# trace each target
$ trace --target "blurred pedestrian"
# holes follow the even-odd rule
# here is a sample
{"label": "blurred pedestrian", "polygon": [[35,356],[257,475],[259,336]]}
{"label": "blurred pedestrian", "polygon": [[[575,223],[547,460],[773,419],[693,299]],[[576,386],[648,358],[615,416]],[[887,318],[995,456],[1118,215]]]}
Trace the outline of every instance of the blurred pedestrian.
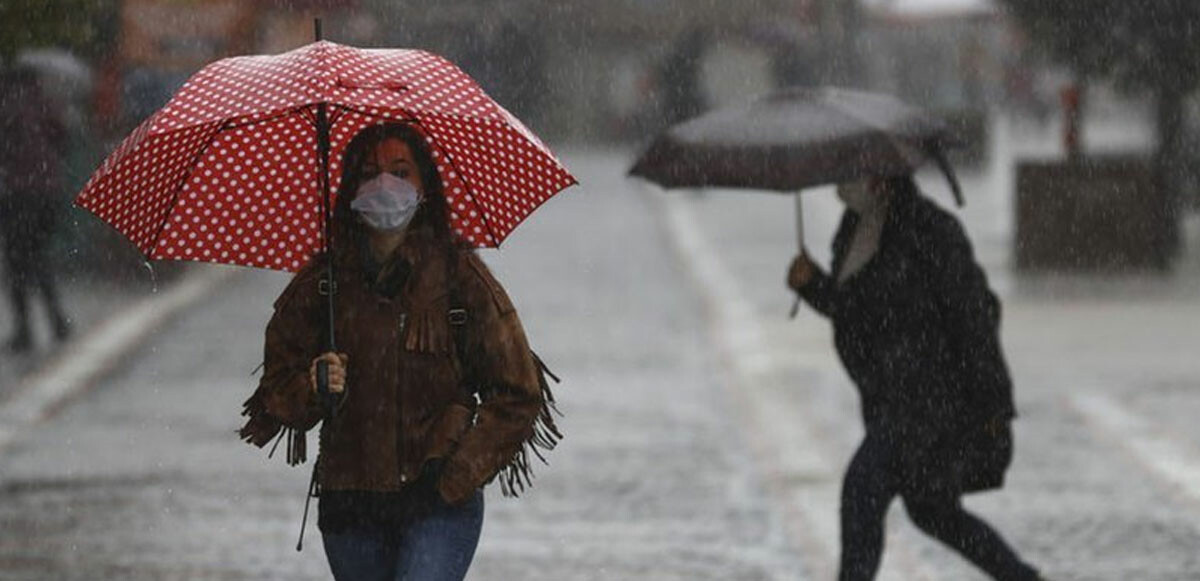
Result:
{"label": "blurred pedestrian", "polygon": [[675,42],[670,51],[658,65],[656,75],[659,93],[661,97],[661,121],[664,126],[670,126],[703,113],[708,107],[701,82],[703,60],[710,43],[709,35],[705,29],[697,26],[689,29]]}
{"label": "blurred pedestrian", "polygon": [[55,338],[62,340],[70,335],[69,321],[61,307],[52,266],[47,250],[63,209],[61,195],[63,150],[66,134],[55,106],[41,91],[34,71],[23,66],[4,71],[0,80],[0,178],[0,234],[3,238],[5,264],[10,302],[14,320],[14,328],[7,344],[9,350],[23,352],[33,348],[29,299],[36,291],[43,298]]}
{"label": "blurred pedestrian", "polygon": [[923,532],[945,543],[998,580],[1036,580],[1038,576],[989,525],[962,508],[962,494],[1000,487],[1012,456],[1011,420],[1015,417],[1011,382],[998,338],[1000,306],[976,261],[965,233],[956,219],[921,195],[911,177],[874,178],[838,187],[838,194],[847,207],[833,244],[832,274],[825,274],[802,253],[792,263],[786,281],[809,305],[832,321],[838,355],[860,393],[866,435],[846,471],[841,498],[842,549],[839,580],[844,581],[869,580],[875,577],[883,550],[885,517],[891,500],[900,495],[912,520]]}
{"label": "blurred pedestrian", "polygon": [[[324,418],[316,381],[318,361],[329,362],[329,390],[339,396],[336,412],[322,423],[315,480],[319,491],[319,525],[331,571],[338,580],[391,579],[462,580],[473,558],[482,525],[484,502],[481,488],[496,477],[508,490],[528,480],[528,446],[551,447],[557,436],[548,406],[551,401],[538,359],[530,352],[518,316],[506,293],[475,253],[450,230],[442,183],[423,136],[407,124],[369,126],[348,144],[343,164],[346,169],[334,212],[333,250],[340,266],[333,285],[326,281],[320,258],[299,272],[275,303],[275,312],[266,329],[264,376],[244,412],[250,419],[240,433],[247,441],[263,447],[284,429],[291,461],[303,461],[304,433]],[[334,327],[341,353],[324,352],[325,302],[330,291],[337,299]]]}

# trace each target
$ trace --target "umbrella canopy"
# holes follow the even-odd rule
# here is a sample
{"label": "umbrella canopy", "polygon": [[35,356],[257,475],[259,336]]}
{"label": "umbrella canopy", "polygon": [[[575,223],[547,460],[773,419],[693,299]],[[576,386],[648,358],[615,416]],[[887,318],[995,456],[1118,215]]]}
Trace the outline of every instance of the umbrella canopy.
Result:
{"label": "umbrella canopy", "polygon": [[741,106],[714,111],[674,126],[658,137],[629,172],[667,187],[740,187],[793,192],[811,186],[848,181],[874,175],[900,175],[909,173],[931,157],[948,171],[940,152],[950,142],[946,127],[939,120],[890,96],[836,88],[796,89],[772,93]]}
{"label": "umbrella canopy", "polygon": [[126,235],[150,259],[195,260],[297,271],[325,244],[322,181],[327,176],[318,155],[319,124],[327,128],[329,157],[328,180],[334,197],[342,174],[340,163],[345,146],[363,127],[387,121],[410,122],[426,136],[443,183],[453,231],[476,247],[495,247],[546,199],[576,182],[553,154],[523,124],[486,95],[473,80],[446,59],[420,50],[357,49],[321,40],[282,55],[227,58],[207,66],[192,77],[164,107],[141,124],[97,169],[75,202]]}

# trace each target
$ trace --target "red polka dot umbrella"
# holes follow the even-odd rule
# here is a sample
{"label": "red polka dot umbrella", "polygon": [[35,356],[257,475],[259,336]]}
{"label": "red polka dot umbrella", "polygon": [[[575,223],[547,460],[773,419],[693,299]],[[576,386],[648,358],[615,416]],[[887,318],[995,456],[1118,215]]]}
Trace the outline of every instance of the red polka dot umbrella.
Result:
{"label": "red polka dot umbrella", "polygon": [[[476,247],[497,247],[518,224],[551,196],[577,182],[543,143],[448,60],[424,51],[359,49],[322,41],[280,55],[235,57],[211,63],[192,77],[163,108],[142,123],[107,159],[93,175],[75,202],[127,236],[148,258],[203,261],[297,271],[324,245],[326,191],[336,197],[343,148],[362,128],[385,121],[410,121],[426,136],[444,186],[453,230]],[[328,157],[319,156],[320,143],[327,143]]]}

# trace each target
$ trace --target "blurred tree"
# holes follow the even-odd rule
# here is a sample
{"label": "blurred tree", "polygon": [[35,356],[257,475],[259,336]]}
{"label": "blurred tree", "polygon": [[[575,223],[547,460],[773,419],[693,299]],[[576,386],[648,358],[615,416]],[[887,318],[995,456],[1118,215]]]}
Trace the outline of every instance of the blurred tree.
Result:
{"label": "blurred tree", "polygon": [[0,5],[0,63],[11,62],[21,49],[53,46],[66,48],[86,58],[98,57],[106,52],[115,39],[115,23],[120,0],[1,0]]}
{"label": "blurred tree", "polygon": [[1200,86],[1200,0],[1002,0],[1028,31],[1032,40],[1054,59],[1065,64],[1085,78],[1107,78],[1127,91],[1152,93],[1156,99],[1157,161],[1160,184],[1169,187],[1177,182],[1173,178],[1183,163],[1181,156],[1184,141],[1183,126],[1185,99]]}

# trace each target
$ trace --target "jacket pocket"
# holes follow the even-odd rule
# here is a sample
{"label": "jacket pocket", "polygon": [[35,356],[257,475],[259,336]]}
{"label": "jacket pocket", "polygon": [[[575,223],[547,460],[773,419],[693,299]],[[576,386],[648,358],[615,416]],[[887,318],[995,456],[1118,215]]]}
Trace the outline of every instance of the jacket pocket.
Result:
{"label": "jacket pocket", "polygon": [[430,429],[428,436],[428,444],[426,456],[426,460],[447,457],[452,453],[463,436],[470,428],[474,420],[475,411],[466,405],[455,403],[448,405]]}

